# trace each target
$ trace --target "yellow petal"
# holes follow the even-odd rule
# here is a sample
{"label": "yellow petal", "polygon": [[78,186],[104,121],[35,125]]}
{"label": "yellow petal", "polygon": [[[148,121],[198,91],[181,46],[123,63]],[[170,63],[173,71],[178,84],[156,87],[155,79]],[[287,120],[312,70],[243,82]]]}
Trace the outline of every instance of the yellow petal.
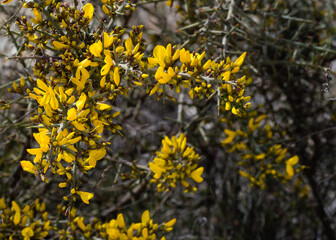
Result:
{"label": "yellow petal", "polygon": [[37,173],[37,169],[35,165],[34,165],[29,161],[22,161],[20,162],[22,167],[24,171],[31,172],[29,173],[35,174]]}
{"label": "yellow petal", "polygon": [[27,227],[23,229],[21,233],[24,238],[25,236],[25,240],[27,236],[28,238],[26,239],[28,239],[33,236],[34,236],[34,232],[31,227]]}
{"label": "yellow petal", "polygon": [[76,192],[81,198],[84,203],[89,204],[89,200],[92,198],[93,198],[94,195],[92,193],[80,191],[76,191]]}
{"label": "yellow petal", "polygon": [[172,227],[176,222],[176,218],[173,219],[168,222],[164,224],[164,227]]}
{"label": "yellow petal", "polygon": [[235,63],[235,66],[240,67],[244,61],[245,55],[246,57],[246,52],[245,52],[235,61],[234,65]]}
{"label": "yellow petal", "polygon": [[294,170],[292,165],[288,164],[286,164],[286,170],[287,174],[291,177],[294,176]]}
{"label": "yellow petal", "polygon": [[90,20],[90,22],[93,16],[94,8],[92,4],[90,3],[88,3],[83,7],[84,17]]}
{"label": "yellow petal", "polygon": [[147,225],[147,224],[150,220],[150,218],[149,211],[147,210],[145,211],[144,211],[142,215],[141,222],[143,225]]}
{"label": "yellow petal", "polygon": [[201,167],[195,170],[191,173],[191,178],[198,183],[202,182],[203,180],[203,178],[201,176],[204,170],[204,169],[205,168]]}
{"label": "yellow petal", "polygon": [[154,173],[154,176],[152,176],[156,179],[159,179],[164,171],[164,169],[155,164],[151,162],[150,161],[149,166],[150,170]]}
{"label": "yellow petal", "polygon": [[53,41],[53,44],[56,49],[59,50],[63,48],[67,48],[69,46],[57,41]]}
{"label": "yellow petal", "polygon": [[98,102],[97,105],[97,109],[101,111],[105,111],[106,110],[107,111],[112,109],[112,106],[107,104],[101,103]]}
{"label": "yellow petal", "polygon": [[88,97],[84,94],[86,93],[81,93],[81,95],[79,99],[76,103],[77,110],[78,112],[82,110],[86,102],[87,98]]}
{"label": "yellow petal", "polygon": [[[13,222],[16,226],[17,225],[20,223],[21,219],[21,213],[20,209],[14,200],[13,202],[12,200],[12,208],[14,208],[15,212]],[[18,207],[13,207],[16,206]]]}
{"label": "yellow petal", "polygon": [[99,41],[91,45],[90,44],[89,51],[96,57],[101,57],[101,53],[103,48],[102,45],[102,43],[99,39]]}
{"label": "yellow petal", "polygon": [[125,222],[122,214],[120,214],[122,213],[118,214],[117,219],[117,223],[119,228],[124,229],[126,228]]}
{"label": "yellow petal", "polygon": [[37,85],[38,87],[46,92],[48,92],[49,88],[48,87],[42,80],[38,79],[37,80]]}
{"label": "yellow petal", "polygon": [[108,48],[113,42],[114,41],[114,37],[112,35],[111,37],[107,34],[109,33],[104,32],[103,36],[104,40],[103,39],[104,43],[104,48]]}
{"label": "yellow petal", "polygon": [[114,78],[113,79],[116,85],[118,86],[120,82],[120,77],[118,67],[115,67],[114,70]]}
{"label": "yellow petal", "polygon": [[128,38],[125,42],[125,46],[127,51],[127,55],[130,55],[132,53],[133,47],[133,43],[131,38]]}
{"label": "yellow petal", "polygon": [[86,229],[86,227],[83,221],[83,217],[82,217],[78,219],[77,224],[82,231],[85,231]]}
{"label": "yellow petal", "polygon": [[157,83],[151,91],[150,91],[149,95],[153,95],[158,89],[160,85],[159,82],[158,85]]}
{"label": "yellow petal", "polygon": [[299,159],[297,155],[294,156],[287,160],[287,163],[291,165],[296,165],[298,163]]}
{"label": "yellow petal", "polygon": [[67,115],[67,120],[71,121],[75,120],[77,116],[77,112],[75,108],[72,108],[68,110]]}

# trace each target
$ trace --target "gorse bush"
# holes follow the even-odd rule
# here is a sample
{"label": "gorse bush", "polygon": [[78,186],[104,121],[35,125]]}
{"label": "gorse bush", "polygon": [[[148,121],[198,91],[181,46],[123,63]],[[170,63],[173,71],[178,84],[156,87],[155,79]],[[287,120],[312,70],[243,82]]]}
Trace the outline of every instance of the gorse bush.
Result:
{"label": "gorse bush", "polygon": [[[17,52],[5,59],[15,64],[17,71],[8,83],[2,83],[0,90],[7,90],[0,101],[2,122],[0,129],[4,139],[2,146],[5,150],[0,156],[2,186],[0,204],[1,221],[0,236],[4,239],[172,239],[270,239],[305,238],[307,232],[322,229],[322,236],[333,240],[333,227],[322,201],[313,172],[317,170],[309,157],[311,153],[295,142],[316,135],[320,132],[303,134],[294,127],[300,116],[291,87],[300,89],[301,80],[277,79],[278,70],[282,75],[283,60],[287,65],[287,74],[302,73],[302,69],[296,69],[303,61],[297,57],[311,46],[312,64],[319,66],[316,58],[326,52],[335,50],[299,41],[291,43],[301,32],[307,22],[304,17],[275,12],[282,6],[290,11],[300,3],[252,1],[226,1],[222,3],[209,1],[168,1],[164,3],[147,1],[14,1],[2,1],[1,9],[4,13],[11,12],[1,28]],[[271,39],[277,30],[277,16],[297,23],[291,31],[291,21],[281,32],[278,47]],[[176,14],[176,30],[167,28],[165,14],[161,10]],[[146,21],[136,25],[137,14],[146,15]],[[151,29],[152,21],[159,26],[160,34]],[[267,32],[265,39],[258,38],[259,30]],[[303,78],[316,74],[314,67]],[[329,34],[326,30],[318,36],[323,39]],[[310,226],[309,230],[301,231],[302,226]],[[285,51],[282,42],[290,44]],[[324,4],[311,8],[324,9]],[[276,82],[268,82],[270,75]],[[308,205],[311,198],[316,205]],[[293,54],[290,58],[284,55],[289,52]],[[257,23],[250,27],[250,20]],[[259,40],[256,44],[251,37]]]}

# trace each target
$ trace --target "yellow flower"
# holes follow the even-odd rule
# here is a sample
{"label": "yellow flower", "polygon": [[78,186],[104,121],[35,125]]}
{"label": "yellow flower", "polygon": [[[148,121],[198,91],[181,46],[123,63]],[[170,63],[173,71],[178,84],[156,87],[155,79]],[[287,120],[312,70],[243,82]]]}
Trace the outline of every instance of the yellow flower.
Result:
{"label": "yellow flower", "polygon": [[90,166],[95,167],[97,161],[102,159],[106,154],[106,149],[104,148],[100,148],[102,149],[94,150],[89,150],[89,158],[85,160],[87,161],[85,162],[88,162]]}
{"label": "yellow flower", "polygon": [[49,132],[48,130],[44,128],[40,128],[39,131],[39,133],[34,133],[33,135],[36,141],[39,143],[40,147],[40,148],[27,149],[27,152],[33,155],[36,155],[34,162],[40,162],[43,152],[47,152],[49,151],[50,139]]}
{"label": "yellow flower", "polygon": [[88,97],[84,94],[86,93],[81,93],[81,95],[79,99],[76,103],[77,111],[80,112],[83,108],[86,102],[87,98]]}
{"label": "yellow flower", "polygon": [[172,55],[172,45],[170,44],[168,44],[166,48],[164,46],[158,45],[154,48],[153,53],[153,57],[148,58],[148,63],[153,66],[157,65],[158,64],[162,67],[164,68],[166,65],[170,65],[172,64],[179,58],[180,54],[180,50],[178,48],[175,52],[173,56]]}
{"label": "yellow flower", "polygon": [[119,86],[120,80],[119,70],[118,67],[115,67],[114,70],[113,78],[114,82],[117,86]]}
{"label": "yellow flower", "polygon": [[114,39],[113,35],[111,36],[107,35],[109,34],[105,32],[103,34],[103,38],[104,48],[107,48],[113,43]]}
{"label": "yellow flower", "polygon": [[23,229],[21,233],[24,238],[24,240],[29,240],[31,236],[32,237],[34,236],[34,232],[32,228],[31,227],[27,227]]}
{"label": "yellow flower", "polygon": [[243,63],[246,55],[246,52],[244,52],[234,63],[234,64],[236,67],[240,67]]}
{"label": "yellow flower", "polygon": [[150,218],[149,211],[147,210],[145,211],[144,211],[142,215],[141,220],[142,225],[146,226],[150,220]]}
{"label": "yellow flower", "polygon": [[92,198],[93,198],[94,195],[92,193],[80,191],[76,191],[76,195],[77,193],[81,198],[84,203],[89,204],[89,200]]}
{"label": "yellow flower", "polygon": [[98,102],[97,105],[97,109],[100,111],[108,111],[112,109],[112,106],[107,104]]}
{"label": "yellow flower", "polygon": [[286,173],[287,173],[289,177],[293,177],[294,175],[294,170],[293,166],[297,164],[299,160],[298,156],[296,155],[292,157],[286,161]]}
{"label": "yellow flower", "polygon": [[37,24],[42,22],[43,21],[42,18],[41,13],[37,10],[39,9],[34,8],[33,11],[34,16],[35,14],[35,19],[33,18],[30,20],[34,23]]}
{"label": "yellow flower", "polygon": [[14,201],[12,201],[12,211],[16,212],[15,213],[14,215],[13,222],[16,226],[17,225],[20,223],[21,219],[21,210],[17,203]]}
{"label": "yellow flower", "polygon": [[89,80],[90,74],[86,69],[86,67],[94,65],[93,64],[90,60],[86,59],[84,59],[84,60],[80,62],[77,60],[75,60],[74,65],[78,67],[76,71],[75,77],[71,77],[70,79],[77,87],[77,91],[80,92],[85,88],[85,85],[88,78]]}
{"label": "yellow flower", "polygon": [[232,142],[237,135],[238,134],[234,131],[227,129],[224,130],[224,131],[227,136],[228,137],[224,140],[220,142],[224,145],[232,143]]}
{"label": "yellow flower", "polygon": [[33,174],[37,174],[37,169],[35,165],[34,165],[29,161],[22,161],[20,162],[23,169],[25,171],[29,172]]}
{"label": "yellow flower", "polygon": [[94,9],[93,5],[91,3],[88,3],[83,7],[84,17],[87,18],[90,22],[93,16],[94,10]]}
{"label": "yellow flower", "polygon": [[196,188],[191,186],[186,180],[192,180],[198,183],[202,182],[204,180],[201,176],[203,172],[203,167],[196,168],[200,158],[198,154],[197,155],[192,147],[187,147],[187,140],[183,133],[177,139],[174,135],[171,139],[166,136],[162,141],[162,146],[161,151],[156,153],[156,156],[153,161],[149,163],[149,168],[154,174],[153,179],[150,181],[157,184],[158,191],[168,190],[175,187],[177,182],[180,182],[185,188],[187,192],[192,192],[196,190]]}
{"label": "yellow flower", "polygon": [[203,178],[201,176],[204,170],[204,169],[205,168],[201,167],[195,170],[191,173],[191,178],[198,183],[202,182],[203,180]]}
{"label": "yellow flower", "polygon": [[96,57],[101,57],[101,53],[103,49],[102,43],[99,39],[99,41],[91,45],[90,44],[89,51]]}
{"label": "yellow flower", "polygon": [[126,229],[126,227],[123,215],[120,213],[119,215],[118,213],[117,219],[117,223],[118,227],[122,229]]}
{"label": "yellow flower", "polygon": [[163,66],[160,66],[156,72],[155,77],[157,81],[161,84],[165,84],[169,82],[175,77],[175,73],[172,67],[169,67],[167,73],[164,70]]}
{"label": "yellow flower", "polygon": [[180,52],[180,60],[183,64],[187,65],[190,64],[191,60],[191,55],[189,51],[185,51],[185,49],[182,49]]}
{"label": "yellow flower", "polygon": [[85,224],[84,223],[84,217],[78,217],[74,220],[77,221],[77,224],[81,230],[85,232],[86,228]]}
{"label": "yellow flower", "polygon": [[133,47],[133,43],[131,38],[128,38],[125,42],[126,51],[126,55],[128,56],[132,54]]}
{"label": "yellow flower", "polygon": [[60,42],[56,41],[53,41],[53,46],[54,44],[55,49],[60,50],[64,48],[68,48],[69,46]]}
{"label": "yellow flower", "polygon": [[103,76],[107,75],[110,70],[111,66],[113,66],[113,60],[110,55],[111,54],[108,54],[106,55],[104,60],[105,64],[101,69],[101,75]]}
{"label": "yellow flower", "polygon": [[37,79],[37,84],[38,88],[34,88],[34,92],[37,94],[29,93],[29,95],[30,97],[36,100],[37,100],[38,103],[45,108],[51,107],[49,108],[56,110],[59,108],[59,103],[53,88],[49,85],[49,86],[41,80],[39,79]]}

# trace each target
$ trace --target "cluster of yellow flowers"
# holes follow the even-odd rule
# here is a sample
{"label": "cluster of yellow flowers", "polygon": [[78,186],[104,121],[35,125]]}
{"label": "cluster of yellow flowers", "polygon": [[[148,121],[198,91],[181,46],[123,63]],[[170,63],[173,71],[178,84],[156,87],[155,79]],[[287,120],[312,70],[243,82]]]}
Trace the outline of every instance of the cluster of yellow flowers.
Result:
{"label": "cluster of yellow flowers", "polygon": [[[148,210],[147,210],[142,213],[141,222],[135,223],[131,223],[129,227],[126,225],[123,214],[119,213],[116,219],[112,219],[106,222],[102,222],[95,218],[91,219],[90,223],[85,224],[86,220],[84,218],[77,215],[77,209],[72,208],[69,213],[69,217],[72,221],[67,221],[64,225],[58,228],[59,238],[63,240],[69,239],[69,235],[75,238],[81,236],[87,239],[98,238],[112,240],[155,240],[160,235],[160,240],[164,240],[166,239],[162,234],[169,232],[173,229],[172,226],[177,222],[175,218],[165,223],[158,224],[153,221]],[[64,213],[65,207],[59,206],[59,211]]]}
{"label": "cluster of yellow flowers", "polygon": [[[249,106],[250,96],[244,96],[246,82],[245,77],[235,79],[247,53],[243,53],[235,62],[228,58],[219,62],[211,60],[203,61],[206,52],[199,54],[171,45],[155,47],[151,56],[145,57],[146,44],[143,38],[142,26],[133,26],[130,31],[99,19],[94,17],[97,10],[90,2],[78,9],[77,0],[73,6],[68,3],[54,0],[32,1],[24,2],[23,7],[32,10],[33,18],[23,16],[15,20],[20,32],[15,33],[24,40],[19,53],[24,55],[21,59],[34,60],[33,74],[28,73],[13,83],[10,92],[18,94],[37,106],[31,110],[30,127],[36,130],[33,135],[37,145],[26,150],[33,157],[33,161],[23,159],[20,164],[25,171],[40,176],[42,180],[49,183],[51,173],[59,175],[61,180],[59,187],[68,189],[68,194],[62,198],[70,203],[67,208],[59,206],[59,210],[67,213],[68,221],[52,224],[45,211],[45,204],[40,204],[38,199],[33,205],[26,205],[22,210],[14,200],[11,208],[6,205],[4,197],[0,200],[1,228],[6,230],[1,237],[15,238],[22,235],[24,239],[41,239],[47,237],[50,230],[56,231],[60,239],[97,237],[108,239],[152,240],[157,238],[158,233],[165,239],[163,233],[171,231],[176,219],[159,225],[154,223],[147,210],[142,215],[141,222],[126,227],[123,215],[104,223],[99,220],[86,224],[83,217],[78,217],[73,204],[78,196],[86,205],[94,197],[93,193],[81,191],[80,175],[95,168],[98,161],[103,159],[108,152],[109,143],[103,136],[104,132],[120,133],[121,126],[114,122],[119,113],[113,110],[116,98],[121,95],[127,95],[134,87],[143,87],[149,95],[155,95],[159,99],[163,97],[174,99],[169,93],[169,89],[174,89],[178,94],[181,90],[181,86],[188,90],[191,98],[209,98],[216,96],[220,99],[218,109],[230,112],[241,117]],[[179,181],[185,189],[185,193],[198,190],[192,182],[202,183],[203,167],[198,166],[200,157],[191,146],[187,146],[187,138],[182,133],[178,136],[166,137],[162,140],[162,147],[148,167],[154,174],[151,182],[156,184],[159,192],[175,188]],[[134,10],[134,5],[128,1],[102,0],[102,12],[113,19],[116,15]],[[7,102],[0,101],[3,111],[10,107]],[[10,0],[2,2],[7,4]]]}
{"label": "cluster of yellow flowers", "polygon": [[171,188],[175,188],[177,181],[181,183],[185,189],[185,192],[193,192],[197,190],[197,188],[193,186],[185,180],[192,180],[198,183],[203,181],[202,175],[204,168],[202,167],[198,167],[198,162],[200,159],[199,155],[195,153],[193,147],[187,146],[187,139],[182,132],[179,137],[173,136],[171,139],[166,136],[162,141],[162,147],[160,151],[156,153],[156,156],[153,161],[149,163],[149,167],[154,174],[153,178],[155,178],[150,181],[157,184],[157,190],[160,192],[165,190],[167,191]]}
{"label": "cluster of yellow flowers", "polygon": [[[102,137],[103,131],[108,130],[116,134],[122,127],[114,123],[114,119],[120,112],[113,112],[113,104],[117,96],[128,94],[129,90],[135,87],[144,86],[149,95],[156,94],[158,98],[169,95],[165,92],[166,87],[175,88],[176,92],[180,92],[180,86],[188,88],[190,97],[212,97],[216,87],[224,110],[231,110],[233,114],[241,115],[248,106],[249,97],[244,97],[245,77],[236,80],[234,75],[238,72],[246,54],[242,54],[236,61],[226,60],[219,63],[211,60],[202,63],[205,54],[192,53],[169,44],[165,47],[159,45],[154,48],[152,57],[144,58],[145,42],[142,37],[142,26],[134,26],[127,36],[124,28],[116,27],[110,31],[100,30],[90,34],[95,9],[91,3],[87,3],[82,9],[78,10],[66,3],[61,3],[57,1],[47,0],[24,3],[25,8],[31,8],[35,17],[29,20],[24,16],[16,22],[27,42],[21,51],[31,51],[36,62],[33,68],[34,77],[29,76],[20,78],[20,85],[15,82],[11,91],[36,101],[38,107],[31,120],[38,132],[33,135],[39,146],[26,150],[35,157],[33,162],[25,160],[20,162],[25,171],[41,176],[42,180],[48,182],[47,172],[50,168],[52,173],[67,177],[58,186],[62,188],[69,187],[69,195],[63,196],[65,200],[75,201],[77,194],[87,205],[94,194],[78,190],[80,183],[76,175],[80,172],[85,173],[96,166],[97,162],[105,157],[108,143]],[[173,149],[173,154],[180,152],[182,157],[187,159],[186,163],[177,164],[174,160],[171,170],[168,160],[172,155],[160,157],[167,160],[167,166],[160,164],[157,157],[151,167],[157,171],[162,167],[166,168],[162,175],[167,180],[169,175],[169,185],[173,187],[178,178],[188,191],[196,190],[183,180],[189,177],[198,182],[202,181],[200,176],[203,168],[195,169],[198,158],[191,147],[185,149]],[[102,1],[104,13],[116,8],[114,1]],[[170,147],[175,148],[175,144],[186,143],[182,134],[177,142],[165,140]],[[158,189],[162,191],[165,185],[161,182]],[[155,177],[158,182],[161,175],[157,173]],[[162,148],[162,154],[166,154],[167,148]],[[125,11],[130,8],[125,6]]]}
{"label": "cluster of yellow flowers", "polygon": [[20,239],[29,240],[30,238],[37,239],[44,239],[52,228],[48,219],[48,214],[46,211],[46,207],[45,203],[42,203],[37,199],[33,204],[27,205],[23,208],[22,208],[14,201],[11,202],[11,206],[6,204],[4,198],[0,198],[0,214],[1,218],[0,231],[0,238],[3,239],[11,239],[9,240]]}
{"label": "cluster of yellow flowers", "polygon": [[250,96],[244,97],[246,80],[245,76],[236,80],[235,75],[239,71],[246,55],[245,51],[237,60],[233,61],[229,58],[218,63],[215,61],[209,60],[202,64],[205,52],[201,54],[195,53],[191,53],[184,49],[179,49],[175,46],[169,44],[165,47],[160,45],[155,47],[153,51],[153,57],[148,58],[148,67],[153,68],[157,66],[155,76],[157,83],[150,92],[151,95],[157,92],[161,95],[164,91],[167,85],[174,89],[178,94],[180,91],[180,87],[190,88],[189,95],[193,99],[195,95],[200,98],[213,96],[215,92],[215,87],[219,87],[218,96],[221,100],[221,105],[223,110],[230,111],[234,114],[240,116],[244,114],[244,110],[250,107],[250,103],[248,102],[251,98]]}
{"label": "cluster of yellow flowers", "polygon": [[[0,198],[0,215],[2,220],[0,226],[0,238],[13,240],[18,239],[30,240],[31,239],[46,239],[52,231],[57,233],[57,239],[75,239],[79,237],[83,237],[87,239],[98,237],[111,240],[115,239],[126,240],[153,240],[157,239],[157,235],[162,236],[159,240],[165,240],[163,234],[171,231],[173,226],[176,222],[176,218],[164,223],[158,224],[153,221],[148,210],[144,211],[142,215],[141,222],[137,223],[133,223],[127,228],[124,219],[123,214],[118,214],[117,218],[103,223],[97,219],[93,218],[90,223],[86,224],[84,217],[77,216],[77,209],[73,208],[69,211],[67,220],[63,221],[49,219],[46,209],[46,204],[37,199],[34,203],[25,205],[22,209],[15,201],[12,201],[11,206],[6,204],[4,198]],[[60,216],[66,211],[66,207],[58,205],[58,209]]]}
{"label": "cluster of yellow flowers", "polygon": [[[268,117],[264,114],[257,117],[252,116],[248,118],[248,122],[245,130],[240,129],[236,130],[226,129],[224,131],[227,137],[220,143],[227,148],[227,152],[231,153],[235,151],[239,153],[240,158],[238,164],[244,169],[239,171],[240,175],[250,180],[251,184],[261,187],[263,190],[267,185],[267,177],[271,177],[273,179],[278,179],[284,183],[290,180],[294,177],[295,173],[299,173],[304,167],[299,164],[299,159],[296,155],[288,158],[287,148],[284,148],[281,144],[275,143],[274,132],[269,124],[261,123]],[[227,121],[227,119],[223,119],[223,121]]]}

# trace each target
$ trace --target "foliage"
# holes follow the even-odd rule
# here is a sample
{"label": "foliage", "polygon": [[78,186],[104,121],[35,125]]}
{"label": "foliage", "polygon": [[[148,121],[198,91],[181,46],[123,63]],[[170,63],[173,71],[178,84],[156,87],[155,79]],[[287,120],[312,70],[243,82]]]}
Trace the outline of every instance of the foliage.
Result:
{"label": "foliage", "polygon": [[63,239],[318,239],[334,239],[334,157],[335,141],[333,137],[334,102],[324,100],[320,91],[324,78],[322,70],[336,52],[332,37],[335,31],[329,23],[335,16],[331,9],[335,6],[327,1],[234,1],[76,1],[21,1],[2,1],[1,9],[7,20],[0,27],[2,35],[6,34],[13,49],[4,54],[3,73],[0,89],[4,90],[0,101],[1,111],[1,147],[6,150],[0,153],[2,187],[0,192],[1,238],[22,239],[58,238]]}

